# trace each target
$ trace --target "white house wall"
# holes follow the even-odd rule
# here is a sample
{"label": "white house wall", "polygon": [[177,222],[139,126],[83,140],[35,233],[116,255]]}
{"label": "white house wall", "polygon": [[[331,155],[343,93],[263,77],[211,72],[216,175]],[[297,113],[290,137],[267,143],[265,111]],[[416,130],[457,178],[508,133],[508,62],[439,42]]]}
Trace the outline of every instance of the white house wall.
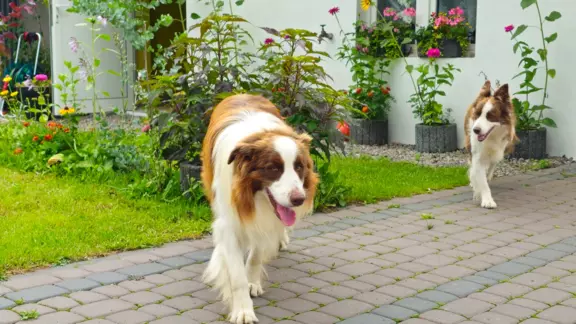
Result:
{"label": "white house wall", "polygon": [[[475,58],[442,59],[442,63],[451,63],[463,70],[457,76],[453,87],[446,90],[447,96],[441,100],[444,105],[453,109],[452,115],[459,128],[459,141],[463,147],[463,119],[468,105],[472,102],[485,80],[478,74],[483,71],[495,82],[510,83],[512,92],[517,91],[521,80],[511,80],[520,70],[518,66],[519,57],[513,54],[510,36],[504,32],[504,26],[511,24],[518,25],[522,24],[535,25],[537,21],[537,15],[533,7],[523,11],[518,0],[478,0]],[[576,29],[573,18],[576,13],[576,2],[569,0],[541,0],[540,4],[544,13],[554,10],[560,11],[564,17],[552,24],[547,24],[547,34],[557,31],[560,37],[549,49],[551,66],[557,69],[557,78],[550,81],[548,105],[555,108],[547,114],[558,123],[558,129],[549,129],[548,138],[548,152],[552,155],[576,156],[576,102],[573,54],[576,50],[576,46],[573,40]],[[334,55],[341,42],[341,37],[335,19],[327,13],[331,7],[337,6],[341,9],[339,15],[342,25],[350,30],[359,12],[357,0],[329,0],[292,0],[288,1],[270,0],[248,0],[234,12],[244,17],[255,26],[263,26],[281,29],[290,27],[307,29],[319,32],[321,24],[326,24],[327,32],[335,34],[334,40],[321,43],[318,48]],[[392,142],[415,144],[414,126],[418,121],[414,119],[411,107],[406,103],[413,90],[410,80],[404,69],[404,64],[399,61],[394,64],[390,84],[396,100],[390,115],[390,138]],[[334,79],[334,85],[339,88],[347,88],[351,80],[351,76],[347,67],[336,59],[325,62],[325,67]],[[431,12],[435,11],[436,0],[417,0],[417,23],[421,25],[425,24]],[[188,14],[196,12],[202,15],[210,11],[202,1],[188,0],[187,7]],[[536,47],[541,45],[536,30],[529,30],[522,36]],[[260,41],[267,37],[266,33],[254,28],[253,36],[256,41]],[[415,57],[408,59],[409,63],[416,65],[427,61]],[[375,13],[361,13],[366,20],[373,20]]]}

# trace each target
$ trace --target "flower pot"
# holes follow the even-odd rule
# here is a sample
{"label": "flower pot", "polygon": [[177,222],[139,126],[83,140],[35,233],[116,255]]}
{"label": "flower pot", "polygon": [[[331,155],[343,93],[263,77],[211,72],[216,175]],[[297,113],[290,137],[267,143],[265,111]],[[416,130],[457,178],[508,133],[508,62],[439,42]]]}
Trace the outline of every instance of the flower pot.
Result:
{"label": "flower pot", "polygon": [[534,159],[542,159],[546,157],[546,152],[547,148],[546,144],[547,136],[547,129],[543,127],[537,130],[517,130],[517,134],[519,141],[515,146],[514,152],[509,156],[513,158]]}
{"label": "flower pot", "polygon": [[350,135],[352,142],[356,144],[367,145],[383,145],[388,144],[388,120],[375,120],[357,119],[353,119],[352,123],[350,126]]}
{"label": "flower pot", "polygon": [[180,168],[180,187],[182,192],[186,193],[184,196],[188,198],[189,193],[187,192],[190,188],[191,182],[190,180],[193,179],[200,182],[201,176],[200,178],[201,170],[201,163],[197,162],[182,162],[179,164]]}
{"label": "flower pot", "polygon": [[431,125],[417,124],[415,128],[416,132],[416,151],[424,153],[438,153],[451,152],[457,150],[457,124],[439,125]]}
{"label": "flower pot", "polygon": [[462,47],[458,41],[450,39],[443,39],[439,45],[442,53],[442,56],[446,58],[451,58],[462,57],[463,55]]}

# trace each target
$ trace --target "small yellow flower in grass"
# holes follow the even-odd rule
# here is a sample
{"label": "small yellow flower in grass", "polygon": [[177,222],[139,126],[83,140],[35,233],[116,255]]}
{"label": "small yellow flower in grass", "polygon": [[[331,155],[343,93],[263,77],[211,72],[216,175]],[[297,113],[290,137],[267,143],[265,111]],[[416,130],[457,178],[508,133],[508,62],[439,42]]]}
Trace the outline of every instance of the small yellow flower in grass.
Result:
{"label": "small yellow flower in grass", "polygon": [[70,108],[66,107],[64,108],[59,110],[59,113],[62,115],[73,114],[75,111],[75,109],[71,107]]}
{"label": "small yellow flower in grass", "polygon": [[9,95],[12,97],[16,97],[18,94],[18,92],[13,92]]}
{"label": "small yellow flower in grass", "polygon": [[372,1],[370,0],[361,0],[361,6],[362,10],[366,11],[370,10],[369,9],[372,5]]}
{"label": "small yellow flower in grass", "polygon": [[12,79],[12,77],[8,75],[4,77],[3,82],[6,83],[11,81]]}
{"label": "small yellow flower in grass", "polygon": [[0,96],[6,96],[10,93],[9,92],[8,90],[4,90],[0,92]]}

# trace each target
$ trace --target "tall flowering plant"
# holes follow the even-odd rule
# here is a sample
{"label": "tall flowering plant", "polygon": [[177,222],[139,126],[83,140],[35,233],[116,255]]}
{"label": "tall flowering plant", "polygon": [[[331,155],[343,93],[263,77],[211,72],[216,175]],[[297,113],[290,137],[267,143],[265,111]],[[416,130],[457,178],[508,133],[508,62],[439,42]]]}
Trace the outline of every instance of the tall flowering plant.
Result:
{"label": "tall flowering plant", "polygon": [[[505,32],[510,34],[511,39],[514,43],[513,50],[515,54],[519,54],[521,58],[519,66],[522,66],[522,71],[513,78],[523,78],[520,88],[521,90],[515,93],[518,97],[514,97],[512,101],[517,118],[517,129],[522,130],[536,130],[543,126],[556,127],[555,121],[548,117],[544,117],[544,111],[552,108],[545,104],[548,97],[548,88],[550,79],[556,78],[556,70],[550,67],[549,62],[549,51],[548,46],[558,38],[558,33],[554,33],[546,35],[544,30],[545,24],[553,22],[561,18],[561,13],[557,11],[552,11],[548,16],[543,17],[539,4],[537,0],[522,0],[521,5],[522,9],[526,9],[532,6],[534,6],[538,14],[538,26],[533,26],[521,25],[516,28],[512,25],[504,27]],[[528,28],[534,28],[538,29],[541,43],[541,47],[535,48],[519,38]],[[538,86],[534,84],[535,78],[539,72],[543,74],[544,82],[543,86]],[[540,94],[542,99],[536,103],[531,102],[530,95],[534,96]]]}

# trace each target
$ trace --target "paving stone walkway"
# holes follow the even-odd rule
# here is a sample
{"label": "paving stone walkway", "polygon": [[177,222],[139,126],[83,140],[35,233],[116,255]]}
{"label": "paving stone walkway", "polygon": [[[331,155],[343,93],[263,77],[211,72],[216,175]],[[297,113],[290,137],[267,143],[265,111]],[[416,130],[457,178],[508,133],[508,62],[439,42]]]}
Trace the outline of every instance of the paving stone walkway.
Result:
{"label": "paving stone walkway", "polygon": [[[309,324],[337,323],[350,324],[426,324],[479,323],[576,324],[576,166],[495,180],[492,186],[498,210],[482,209],[472,202],[470,189],[466,187],[311,216],[299,225],[287,252],[283,252],[268,268],[269,277],[262,297],[254,299],[260,323]],[[122,324],[137,323],[170,324],[223,323],[226,310],[213,292],[199,280],[211,252],[211,240],[207,239],[173,243],[157,248],[123,253],[100,259],[43,270],[11,278],[0,284],[0,324],[24,323],[37,324]],[[22,321],[23,317],[38,312],[38,319]]]}

